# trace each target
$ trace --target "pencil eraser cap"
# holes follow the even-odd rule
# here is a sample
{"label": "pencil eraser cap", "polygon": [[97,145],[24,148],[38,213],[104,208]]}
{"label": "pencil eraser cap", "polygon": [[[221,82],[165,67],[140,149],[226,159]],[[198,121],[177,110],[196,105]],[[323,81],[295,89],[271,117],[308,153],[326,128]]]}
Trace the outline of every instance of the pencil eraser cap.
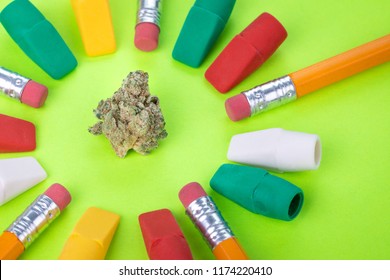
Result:
{"label": "pencil eraser cap", "polygon": [[258,17],[228,44],[207,70],[205,74],[206,79],[221,93],[225,93],[238,84],[263,64],[277,49],[287,37],[287,33],[285,29],[279,21],[271,15],[267,13],[263,13]]}
{"label": "pencil eraser cap", "polygon": [[63,186],[57,183],[52,185],[46,190],[44,194],[52,199],[55,203],[60,209],[60,211],[62,211],[68,206],[71,201],[71,195],[67,189]]}
{"label": "pencil eraser cap", "polygon": [[243,93],[237,95],[227,99],[225,102],[225,109],[228,116],[232,121],[238,121],[242,119],[247,118],[251,116],[251,108],[247,98],[246,97]]}
{"label": "pencil eraser cap", "polygon": [[289,131],[277,128],[263,130],[235,135],[231,139],[227,155],[228,159],[235,162],[262,167],[269,170],[282,171],[296,171],[313,170],[319,167],[321,159],[321,144],[319,136],[301,132]]}
{"label": "pencil eraser cap", "polygon": [[26,191],[39,183],[47,178],[47,174],[45,171],[36,159],[32,157],[23,157],[19,158],[4,159],[0,160],[0,205],[2,205]]}
{"label": "pencil eraser cap", "polygon": [[71,0],[72,7],[76,17],[76,19],[81,36],[84,48],[88,56],[98,56],[110,54],[116,51],[116,44],[110,9],[109,2],[108,0]]}
{"label": "pencil eraser cap", "polygon": [[157,48],[160,30],[158,26],[152,23],[147,22],[144,22],[140,23],[136,26],[135,31],[134,43],[137,48],[142,51],[148,52],[153,50]]}
{"label": "pencil eraser cap", "polygon": [[143,237],[148,255],[151,260],[192,260],[193,258],[188,244],[183,234],[172,213],[167,208],[155,211],[144,213],[139,216],[139,221]]}
{"label": "pencil eraser cap", "polygon": [[21,102],[35,108],[39,108],[39,107],[43,106],[44,103],[48,95],[48,89],[47,87],[32,80],[29,80],[25,86],[22,92],[21,97]]}
{"label": "pencil eraser cap", "polygon": [[0,15],[1,22],[6,30],[12,38],[26,54],[31,59],[49,75],[55,79],[60,79],[74,69],[77,65],[77,61],[68,47],[60,35],[54,27],[32,3],[27,0],[14,0],[7,6],[3,10]]}
{"label": "pencil eraser cap", "polygon": [[172,55],[174,59],[192,67],[199,67],[208,53],[223,30],[229,18],[235,4],[235,0],[226,0],[222,1],[218,0],[197,0],[189,12],[176,42]]}
{"label": "pencil eraser cap", "polygon": [[34,124],[30,122],[20,119],[0,114],[0,153],[19,152],[26,152],[35,150],[36,146],[36,132]]}
{"label": "pencil eraser cap", "polygon": [[303,193],[301,189],[285,180],[275,176],[262,169],[254,167],[229,164],[224,164],[219,168],[210,181],[210,186],[217,192],[233,201],[248,210],[252,212],[273,218],[289,221],[295,218],[300,212],[303,202]]}
{"label": "pencil eraser cap", "polygon": [[114,213],[95,207],[90,207],[82,216],[75,226],[62,251],[59,259],[64,260],[104,260],[106,255],[119,224],[120,216]]}

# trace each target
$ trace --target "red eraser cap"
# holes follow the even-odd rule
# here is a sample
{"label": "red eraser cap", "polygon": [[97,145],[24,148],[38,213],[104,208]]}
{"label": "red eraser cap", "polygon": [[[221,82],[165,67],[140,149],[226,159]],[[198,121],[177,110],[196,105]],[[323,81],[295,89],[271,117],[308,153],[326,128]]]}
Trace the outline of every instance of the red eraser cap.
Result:
{"label": "red eraser cap", "polygon": [[35,150],[36,146],[36,132],[34,124],[30,122],[20,119],[0,114],[0,152],[4,153],[13,152],[26,152]]}
{"label": "red eraser cap", "polygon": [[151,260],[192,260],[193,258],[190,249],[180,228],[171,212],[167,209],[152,211],[153,212],[144,213],[139,216],[139,221],[141,229],[148,255]]}
{"label": "red eraser cap", "polygon": [[249,75],[263,64],[277,49],[287,37],[287,33],[285,29],[279,21],[271,15],[267,13],[263,13],[258,17],[246,28],[229,43],[207,70],[205,74],[206,79],[220,92],[225,93],[238,84]]}

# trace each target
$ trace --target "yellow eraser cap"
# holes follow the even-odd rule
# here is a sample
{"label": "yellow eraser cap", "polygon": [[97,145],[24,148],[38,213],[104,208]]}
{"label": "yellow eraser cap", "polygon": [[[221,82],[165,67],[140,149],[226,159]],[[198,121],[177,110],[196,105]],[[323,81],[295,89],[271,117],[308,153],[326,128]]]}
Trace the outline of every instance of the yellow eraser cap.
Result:
{"label": "yellow eraser cap", "polygon": [[116,214],[96,207],[90,207],[84,214],[78,222],[66,243],[60,256],[59,259],[66,260],[103,260],[107,252],[118,225],[120,217]]}
{"label": "yellow eraser cap", "polygon": [[98,56],[113,53],[116,49],[116,45],[110,10],[109,4],[108,0],[71,0],[72,5],[81,35],[85,50],[88,56]]}

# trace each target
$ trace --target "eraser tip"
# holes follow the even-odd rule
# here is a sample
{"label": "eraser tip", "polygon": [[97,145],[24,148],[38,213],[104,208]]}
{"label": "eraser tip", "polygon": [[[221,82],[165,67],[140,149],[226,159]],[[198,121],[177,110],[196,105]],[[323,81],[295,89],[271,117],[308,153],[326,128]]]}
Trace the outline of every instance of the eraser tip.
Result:
{"label": "eraser tip", "polygon": [[233,121],[238,121],[240,120],[251,116],[251,109],[248,101],[245,95],[244,94],[240,94],[230,98],[225,101],[225,106],[226,112],[229,118]]}
{"label": "eraser tip", "polygon": [[71,196],[68,190],[63,186],[59,184],[54,184],[48,188],[45,192],[44,194],[52,199],[57,205],[60,209],[62,212],[63,210],[63,209],[67,207],[71,200]]}
{"label": "eraser tip", "polygon": [[48,95],[48,91],[47,87],[36,82],[32,80],[30,80],[26,85],[23,90],[20,101],[25,104],[35,108],[37,108],[41,107],[44,103]]}
{"label": "eraser tip", "polygon": [[139,50],[147,52],[152,51],[157,48],[158,44],[159,34],[160,30],[158,26],[152,23],[141,23],[136,26],[135,31],[134,43],[135,45]]}
{"label": "eraser tip", "polygon": [[195,182],[191,182],[186,185],[180,190],[179,194],[179,198],[186,209],[194,200],[195,200],[201,197],[206,196],[207,196],[207,194],[199,183]]}

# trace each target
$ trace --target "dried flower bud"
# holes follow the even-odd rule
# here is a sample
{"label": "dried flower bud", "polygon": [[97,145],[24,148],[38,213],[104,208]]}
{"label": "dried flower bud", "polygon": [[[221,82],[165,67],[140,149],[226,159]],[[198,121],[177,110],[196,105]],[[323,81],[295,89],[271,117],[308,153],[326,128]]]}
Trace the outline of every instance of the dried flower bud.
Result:
{"label": "dried flower bud", "polygon": [[111,144],[117,155],[122,158],[126,156],[127,152],[132,149],[141,154],[146,155],[152,150],[158,147],[158,141],[167,137],[167,133],[165,129],[165,122],[159,104],[159,99],[155,96],[150,95],[148,83],[148,73],[138,70],[129,74],[124,80],[121,87],[116,91],[112,97],[105,100],[100,101],[94,113],[100,121],[93,126],[89,128],[89,132],[95,135],[104,134]]}

